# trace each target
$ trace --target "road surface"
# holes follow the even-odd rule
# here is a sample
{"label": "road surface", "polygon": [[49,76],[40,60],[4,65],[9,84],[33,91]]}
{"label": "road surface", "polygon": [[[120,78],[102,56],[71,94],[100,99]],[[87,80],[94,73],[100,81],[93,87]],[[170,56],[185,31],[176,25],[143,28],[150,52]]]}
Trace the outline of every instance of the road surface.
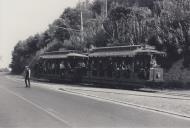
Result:
{"label": "road surface", "polygon": [[0,128],[101,128],[149,128],[155,128],[159,127],[168,128],[190,128],[190,120],[159,113],[137,109],[137,108],[128,107],[108,102],[99,101],[97,100],[75,95],[70,94],[62,92],[59,92],[38,87],[25,88],[24,81],[19,81],[8,79],[5,74],[1,73],[0,78]]}

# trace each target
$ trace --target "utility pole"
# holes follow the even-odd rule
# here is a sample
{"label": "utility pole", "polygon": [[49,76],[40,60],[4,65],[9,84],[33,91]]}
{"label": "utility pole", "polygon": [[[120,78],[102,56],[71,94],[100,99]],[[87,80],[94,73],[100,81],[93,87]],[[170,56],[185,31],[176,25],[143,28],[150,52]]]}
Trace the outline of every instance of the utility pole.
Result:
{"label": "utility pole", "polygon": [[106,0],[106,19],[108,15],[108,1]]}
{"label": "utility pole", "polygon": [[84,33],[83,22],[83,12],[81,11],[83,11],[82,7],[82,3],[81,0],[80,0],[80,4],[81,16],[81,42],[85,41],[84,40],[83,31]]}
{"label": "utility pole", "polygon": [[81,41],[84,41],[83,32],[84,32],[83,23],[83,13],[81,9]]}

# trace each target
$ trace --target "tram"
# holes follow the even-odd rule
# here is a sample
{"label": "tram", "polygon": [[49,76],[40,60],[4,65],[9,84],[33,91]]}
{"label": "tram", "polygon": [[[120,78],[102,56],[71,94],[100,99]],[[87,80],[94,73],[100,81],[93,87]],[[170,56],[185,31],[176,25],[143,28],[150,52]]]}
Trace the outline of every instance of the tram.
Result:
{"label": "tram", "polygon": [[164,81],[163,74],[164,73],[163,68],[164,57],[167,53],[156,50],[155,49],[154,47],[146,45],[134,45],[132,46],[125,46],[105,47],[97,48],[93,50],[92,51],[88,56],[89,56],[89,62],[88,79],[93,83],[103,83],[111,85],[111,84],[118,85],[135,84],[149,82],[149,81],[158,82]]}
{"label": "tram", "polygon": [[154,47],[147,45],[134,45],[132,46],[124,46],[104,47],[96,48],[92,50],[88,53],[80,53],[76,51],[68,50],[64,51],[48,52],[42,55],[40,60],[37,65],[37,76],[41,78],[45,78],[49,80],[60,81],[81,82],[85,83],[85,82],[98,84],[121,85],[135,84],[147,82],[151,81],[155,82],[159,82],[164,81],[163,74],[164,76],[164,71],[163,67],[164,57],[167,53],[156,50]]}
{"label": "tram", "polygon": [[76,82],[80,82],[81,78],[86,72],[86,61],[88,57],[87,55],[78,53],[77,51],[69,50],[65,50],[63,51],[47,52],[40,56],[40,59],[36,66],[35,72],[36,70],[37,72],[35,73],[38,78],[48,79],[50,81],[57,81]]}

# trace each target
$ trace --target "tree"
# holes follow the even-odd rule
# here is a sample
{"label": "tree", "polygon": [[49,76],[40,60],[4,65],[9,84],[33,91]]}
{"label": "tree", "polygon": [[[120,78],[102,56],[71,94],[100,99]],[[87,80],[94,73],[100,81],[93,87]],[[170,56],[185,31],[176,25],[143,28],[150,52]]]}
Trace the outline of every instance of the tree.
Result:
{"label": "tree", "polygon": [[[108,17],[105,17],[105,0],[94,0],[92,4],[87,0],[85,2],[77,4],[76,8],[66,8],[59,18],[54,21],[44,33],[28,37],[26,40],[20,41],[16,45],[12,54],[12,62],[10,66],[12,67],[14,73],[21,73],[25,65],[27,65],[37,56],[46,51],[58,50],[59,48],[72,49],[83,51],[90,47],[91,44],[97,47],[106,46],[123,45],[146,44],[156,46],[157,49],[167,52],[167,63],[166,67],[170,67],[177,59],[184,59],[184,67],[190,67],[190,0],[107,0]],[[81,11],[83,15],[83,27],[84,29],[81,35]]]}
{"label": "tree", "polygon": [[68,29],[64,20],[60,18],[56,20],[55,20],[52,25],[48,26],[50,27],[49,31],[53,39],[54,38],[55,38],[63,42],[65,41],[63,40],[66,40],[70,38],[70,35]]}
{"label": "tree", "polygon": [[52,40],[52,38],[49,33],[47,29],[45,32],[39,35],[39,40],[38,38],[39,42],[38,41],[37,46],[39,50],[47,46],[47,44],[51,42]]}
{"label": "tree", "polygon": [[10,65],[10,68],[12,68],[12,73],[14,73],[18,74],[22,73],[23,70],[26,63],[24,58],[25,58],[27,52],[25,48],[26,48],[26,45],[21,41],[20,40],[14,48],[14,51],[12,53],[12,61]]}
{"label": "tree", "polygon": [[91,8],[90,8],[93,13],[93,16],[95,19],[96,15],[101,15],[102,11],[102,8],[103,2],[99,0],[95,0],[91,6]]}
{"label": "tree", "polygon": [[70,8],[66,8],[62,15],[59,17],[62,19],[64,19],[66,27],[67,25],[69,29],[70,28],[75,29],[77,30],[80,30],[81,21],[79,20],[81,19],[80,14],[80,10]]}

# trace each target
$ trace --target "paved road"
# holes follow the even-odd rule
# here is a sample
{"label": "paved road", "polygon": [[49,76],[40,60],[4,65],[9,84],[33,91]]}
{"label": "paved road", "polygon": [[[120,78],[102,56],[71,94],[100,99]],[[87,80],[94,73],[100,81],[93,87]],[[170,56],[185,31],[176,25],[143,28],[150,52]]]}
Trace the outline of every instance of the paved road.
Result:
{"label": "paved road", "polygon": [[1,128],[65,128],[69,127],[80,128],[89,128],[94,127],[109,128],[113,127],[114,128],[140,128],[144,127],[148,128],[158,127],[185,128],[189,128],[190,124],[190,120],[188,120],[158,113],[149,111],[144,111],[139,109],[128,107],[106,102],[103,102],[91,99],[62,92],[58,92],[41,88],[36,86],[29,89],[24,87],[24,82],[18,81],[14,81],[6,78],[4,74],[0,73],[0,127]]}

